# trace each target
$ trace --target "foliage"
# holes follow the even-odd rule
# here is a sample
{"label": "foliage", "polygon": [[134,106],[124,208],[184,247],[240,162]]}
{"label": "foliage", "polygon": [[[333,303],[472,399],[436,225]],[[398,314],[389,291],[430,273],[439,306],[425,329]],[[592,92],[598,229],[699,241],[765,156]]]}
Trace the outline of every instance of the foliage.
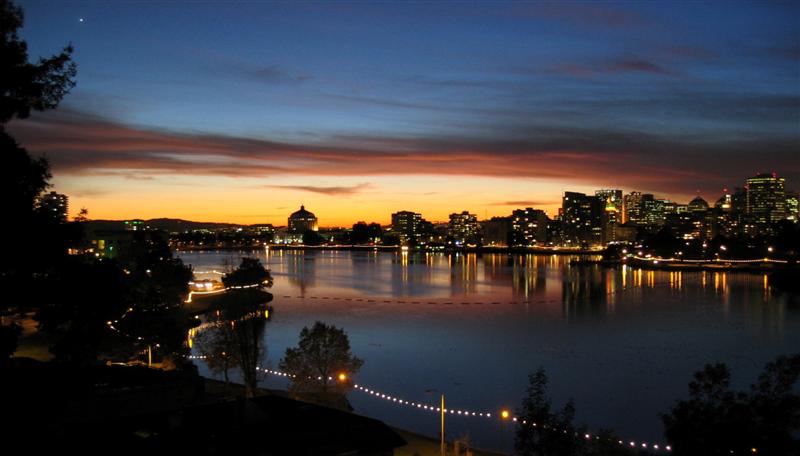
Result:
{"label": "foliage", "polygon": [[283,358],[280,362],[280,369],[294,375],[290,389],[296,392],[331,392],[344,393],[349,387],[349,383],[339,381],[338,376],[342,372],[349,378],[356,374],[363,364],[362,360],[356,357],[351,353],[349,339],[345,331],[332,325],[317,321],[311,329],[304,327],[301,332],[298,346],[294,348],[288,348]]}
{"label": "foliage", "polygon": [[352,230],[350,242],[355,245],[368,244],[375,241],[373,240],[381,237],[383,233],[379,224],[373,223],[368,224],[364,222],[358,222],[352,226]]}
{"label": "foliage", "polygon": [[[573,423],[575,414],[575,405],[570,399],[560,412],[553,412],[547,393],[548,378],[544,369],[540,368],[536,373],[529,375],[529,384],[521,406],[517,411],[518,420],[515,438],[515,453],[525,456],[541,455],[570,455],[585,454],[587,444],[581,439],[575,438],[576,432],[583,434],[583,429],[576,429]],[[536,422],[536,426],[531,425]]]}
{"label": "foliage", "polygon": [[117,345],[124,346],[115,333],[110,330],[106,323],[120,318],[131,304],[128,299],[128,279],[121,268],[112,261],[103,260],[90,262],[73,257],[65,267],[45,279],[46,286],[50,293],[43,296],[44,300],[35,317],[40,322],[40,329],[54,336],[55,342],[51,349],[57,360],[83,364],[94,363],[102,351],[111,350]]}
{"label": "foliage", "polygon": [[800,442],[797,437],[800,430],[800,397],[795,389],[800,375],[800,355],[780,357],[768,364],[756,383],[752,385],[749,392],[738,392],[730,390],[730,370],[723,364],[708,365],[701,371],[697,372],[689,386],[689,399],[679,401],[667,414],[662,415],[666,435],[676,456],[687,454],[739,454],[750,453],[754,447],[760,455],[787,455],[800,453]]}
{"label": "foliage", "polygon": [[213,371],[223,373],[227,384],[229,377],[229,369],[238,367],[241,371],[245,387],[245,397],[252,397],[256,394],[258,379],[258,366],[265,356],[264,335],[267,318],[263,317],[272,313],[272,309],[266,304],[273,299],[271,294],[260,289],[265,286],[270,287],[273,279],[257,258],[242,258],[240,266],[223,277],[223,282],[226,287],[258,284],[258,287],[230,290],[219,298],[215,307],[218,307],[216,326],[201,333],[197,339],[200,353],[206,355],[209,368]]}
{"label": "foliage", "polygon": [[[4,240],[13,239],[0,260],[0,285],[6,294],[0,309],[26,305],[37,302],[36,289],[31,287],[36,278],[48,272],[53,262],[63,256],[65,241],[70,238],[68,230],[55,229],[35,210],[37,198],[48,185],[50,176],[48,162],[43,158],[33,158],[6,132],[4,126],[12,117],[27,118],[32,110],[53,109],[74,84],[75,66],[71,61],[72,48],[68,45],[57,55],[40,59],[36,64],[28,63],[27,44],[19,38],[17,31],[23,24],[23,11],[8,0],[0,0],[0,86],[0,153],[3,157],[3,165],[0,169],[0,190],[5,197],[4,204],[6,219],[14,222],[0,224],[0,235]],[[2,329],[9,340],[7,347],[15,346],[18,332],[13,329]]]}
{"label": "foliage", "polygon": [[302,238],[303,244],[309,246],[316,246],[324,244],[327,240],[321,235],[317,231],[307,230],[303,233]]}
{"label": "foliage", "polygon": [[149,348],[159,354],[183,353],[187,324],[179,307],[192,275],[191,270],[178,259],[167,257],[158,249],[150,250],[148,240],[134,240],[131,250],[140,252],[139,263],[124,270],[116,260],[71,256],[60,266],[41,279],[42,287],[49,292],[40,294],[42,304],[35,315],[41,329],[54,337],[56,343],[50,348],[58,360],[83,364],[96,362],[100,359],[126,361]]}
{"label": "foliage", "polygon": [[225,275],[222,280],[225,287],[242,286],[246,286],[258,284],[260,288],[264,286],[270,287],[272,284],[272,279],[269,273],[257,258],[253,258],[243,257],[237,269]]}
{"label": "foliage", "polygon": [[271,294],[256,289],[230,290],[219,301],[220,310],[217,314],[216,326],[201,332],[196,341],[200,353],[206,356],[208,366],[213,372],[222,373],[227,384],[229,380],[229,369],[240,368],[247,398],[256,394],[259,373],[257,368],[265,357],[264,334],[266,323],[273,310],[267,304],[272,298]]}
{"label": "foliage", "polygon": [[4,124],[14,117],[27,118],[32,110],[42,111],[55,108],[75,84],[76,65],[71,59],[72,45],[65,46],[60,53],[47,58],[41,58],[34,65],[28,61],[27,43],[19,38],[17,30],[22,27],[24,18],[22,10],[7,0],[0,0],[0,34],[2,38],[0,45],[0,72],[3,76],[0,80],[0,124]]}

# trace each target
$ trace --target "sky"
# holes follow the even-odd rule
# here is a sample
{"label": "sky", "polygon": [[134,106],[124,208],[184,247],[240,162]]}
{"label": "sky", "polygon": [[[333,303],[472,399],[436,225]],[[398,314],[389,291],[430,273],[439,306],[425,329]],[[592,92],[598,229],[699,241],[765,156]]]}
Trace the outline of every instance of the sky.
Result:
{"label": "sky", "polygon": [[536,207],[556,216],[563,191],[591,192],[600,188],[639,190],[684,203],[698,194],[711,202],[757,172],[777,172],[791,189],[800,189],[800,3],[796,2],[291,2],[117,2],[17,1],[25,10],[25,25],[20,34],[28,42],[31,59],[51,55],[72,42],[78,83],[57,109],[12,122],[8,130],[32,153],[46,156],[52,164],[54,190],[69,195],[72,216],[85,206],[93,219],[176,217],[198,221],[286,224],[286,217],[303,204],[320,218],[320,226],[346,226],[360,220],[389,224],[391,212],[410,209],[433,221],[447,221],[448,214],[468,210],[481,218],[508,215],[517,207]]}

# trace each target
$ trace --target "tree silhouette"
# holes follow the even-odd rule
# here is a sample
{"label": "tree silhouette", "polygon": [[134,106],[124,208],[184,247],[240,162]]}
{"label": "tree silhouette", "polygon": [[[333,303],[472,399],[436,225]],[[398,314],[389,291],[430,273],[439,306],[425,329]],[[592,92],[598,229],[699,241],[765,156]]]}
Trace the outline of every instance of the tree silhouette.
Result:
{"label": "tree silhouette", "polygon": [[299,342],[297,348],[287,348],[284,358],[280,362],[280,369],[294,375],[290,389],[295,392],[316,392],[326,393],[330,392],[345,393],[349,387],[349,382],[340,381],[339,375],[343,374],[349,379],[363,366],[363,361],[352,354],[350,350],[349,338],[344,330],[318,321],[311,328],[305,327],[301,330]]}
{"label": "tree silhouette", "polygon": [[223,373],[226,383],[229,379],[228,373],[231,368],[238,367],[241,371],[244,384],[246,397],[254,397],[257,391],[259,375],[258,367],[265,357],[264,334],[266,323],[273,310],[266,304],[272,300],[272,295],[261,289],[272,285],[272,277],[256,258],[242,258],[240,266],[223,277],[223,282],[226,287],[250,287],[231,289],[218,299],[215,307],[219,309],[219,317],[214,326],[198,335],[197,342],[201,353],[207,356],[207,364],[212,371]]}
{"label": "tree silhouette", "polygon": [[730,371],[725,364],[706,365],[704,369],[696,373],[689,385],[689,399],[678,401],[670,411],[662,416],[666,436],[676,456],[694,454],[717,455],[738,454],[787,455],[800,453],[800,442],[797,437],[800,430],[800,397],[795,389],[800,375],[800,355],[778,357],[775,361],[769,363],[749,392],[738,392],[730,390]]}
{"label": "tree silhouette", "polygon": [[272,284],[272,279],[269,273],[257,258],[243,257],[239,266],[234,270],[226,274],[222,279],[224,286],[229,287],[258,285],[259,289],[265,286],[269,288]]}
{"label": "tree silhouette", "polygon": [[[32,64],[28,61],[27,44],[19,38],[17,31],[23,24],[23,11],[8,0],[0,0],[0,154],[3,158],[3,164],[0,168],[0,191],[4,196],[4,214],[6,219],[14,222],[0,224],[0,238],[9,241],[0,261],[0,285],[6,296],[0,306],[0,310],[38,302],[34,292],[43,288],[33,277],[44,277],[55,256],[63,255],[62,234],[57,230],[49,230],[47,223],[36,215],[35,200],[48,185],[50,176],[48,163],[44,158],[32,158],[5,130],[5,124],[14,117],[27,118],[32,110],[54,109],[73,86],[76,68],[71,59],[72,47],[67,45],[60,53]],[[6,336],[0,344],[0,354],[16,346],[17,330],[2,330]]]}
{"label": "tree silhouette", "polygon": [[71,45],[64,47],[61,52],[47,58],[41,58],[34,64],[28,61],[27,43],[19,38],[17,30],[22,27],[24,20],[22,9],[7,0],[0,0],[0,34],[2,38],[0,45],[0,66],[3,76],[0,80],[0,124],[4,124],[14,117],[27,118],[32,110],[42,111],[55,108],[75,84],[74,78],[77,70],[75,63],[71,59],[73,49]]}

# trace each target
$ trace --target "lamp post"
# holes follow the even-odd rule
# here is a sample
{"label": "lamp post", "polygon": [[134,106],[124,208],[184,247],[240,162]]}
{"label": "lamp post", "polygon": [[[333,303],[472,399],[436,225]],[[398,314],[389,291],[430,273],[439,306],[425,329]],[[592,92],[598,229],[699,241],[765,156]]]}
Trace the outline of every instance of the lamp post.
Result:
{"label": "lamp post", "polygon": [[443,393],[441,393],[441,404],[440,408],[441,424],[441,429],[440,448],[441,456],[445,456],[446,449],[445,448],[445,398]]}
{"label": "lamp post", "polygon": [[439,392],[440,394],[440,455],[445,456],[446,452],[445,435],[445,398],[444,393],[435,389],[429,389],[424,392],[428,393]]}

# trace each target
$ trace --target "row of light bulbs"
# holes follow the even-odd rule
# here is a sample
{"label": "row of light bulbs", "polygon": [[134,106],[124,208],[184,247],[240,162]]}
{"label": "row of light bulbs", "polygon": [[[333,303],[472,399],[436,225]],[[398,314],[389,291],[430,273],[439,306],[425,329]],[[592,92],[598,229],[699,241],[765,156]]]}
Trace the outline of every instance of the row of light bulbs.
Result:
{"label": "row of light bulbs", "polygon": [[[535,422],[528,423],[527,420],[514,416],[506,409],[501,410],[498,416],[491,413],[448,408],[444,408],[444,413],[459,416],[489,418],[498,417],[502,420],[507,420],[524,425],[529,425],[534,428],[540,428],[567,433],[569,431],[544,424],[540,425]],[[441,413],[442,408],[427,404],[411,401],[384,393],[358,384],[353,384],[354,389],[379,399],[398,405],[410,407],[415,409]],[[628,441],[617,440],[618,445],[648,450],[659,451],[664,450],[671,453],[671,446],[632,440]],[[258,367],[256,369],[264,373],[286,378],[296,378],[294,374]],[[599,435],[587,433],[582,435],[586,440],[601,439]],[[339,374],[339,381],[346,381],[348,377],[344,374]],[[334,380],[329,375],[328,380]],[[317,378],[321,380],[322,376]]]}

